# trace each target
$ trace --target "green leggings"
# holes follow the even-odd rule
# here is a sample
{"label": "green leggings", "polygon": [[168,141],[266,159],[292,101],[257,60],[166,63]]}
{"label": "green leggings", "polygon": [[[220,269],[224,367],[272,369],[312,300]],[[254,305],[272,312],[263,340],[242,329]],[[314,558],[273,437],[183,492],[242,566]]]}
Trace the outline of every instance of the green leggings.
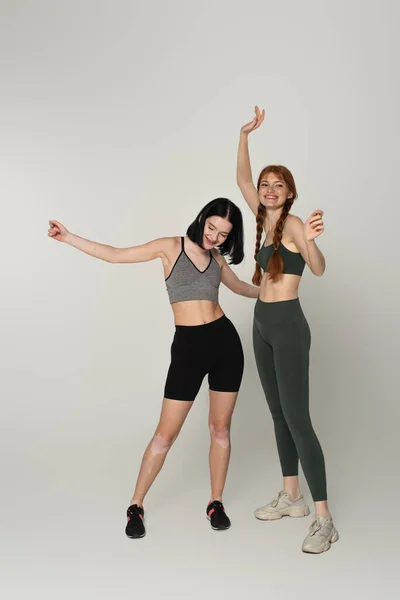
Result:
{"label": "green leggings", "polygon": [[255,307],[253,333],[254,352],[260,378],[273,419],[278,450],[283,476],[297,476],[299,458],[314,501],[323,501],[327,499],[325,466],[323,453],[311,422],[309,411],[309,354],[311,339],[310,330],[298,299],[276,302],[263,302],[258,299]]}

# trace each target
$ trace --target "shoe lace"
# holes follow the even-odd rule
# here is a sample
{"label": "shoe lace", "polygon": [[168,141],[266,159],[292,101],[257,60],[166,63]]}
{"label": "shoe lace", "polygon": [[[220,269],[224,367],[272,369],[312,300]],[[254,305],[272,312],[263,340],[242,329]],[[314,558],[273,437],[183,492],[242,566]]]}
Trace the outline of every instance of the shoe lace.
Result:
{"label": "shoe lace", "polygon": [[221,512],[225,512],[225,510],[223,504],[219,501],[215,501],[211,503],[210,504],[208,507],[208,512],[212,509],[214,509],[214,512],[218,512],[217,513]]}
{"label": "shoe lace", "polygon": [[272,501],[271,504],[271,505],[275,509],[278,504],[280,500],[286,494],[282,489],[275,497]]}
{"label": "shoe lace", "polygon": [[314,535],[325,528],[325,532],[323,531],[322,530],[322,535],[327,532],[326,528],[327,524],[327,522],[322,522],[318,519],[316,519],[312,524],[310,527],[309,535],[312,536]]}
{"label": "shoe lace", "polygon": [[128,521],[132,522],[134,521],[138,523],[142,521],[140,514],[140,508],[136,506],[132,506],[134,507],[128,509],[127,513],[128,519]]}

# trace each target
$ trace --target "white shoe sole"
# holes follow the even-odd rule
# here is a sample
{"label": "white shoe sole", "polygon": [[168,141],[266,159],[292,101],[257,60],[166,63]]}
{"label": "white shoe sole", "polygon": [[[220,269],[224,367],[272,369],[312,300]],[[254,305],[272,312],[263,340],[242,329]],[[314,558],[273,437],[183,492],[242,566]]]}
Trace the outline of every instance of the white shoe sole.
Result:
{"label": "white shoe sole", "polygon": [[309,515],[310,513],[309,507],[306,505],[302,505],[300,506],[290,506],[283,510],[271,513],[257,513],[257,510],[254,514],[257,519],[265,521],[268,520],[276,520],[280,519],[285,516],[288,516],[294,518],[299,518],[304,517]]}
{"label": "white shoe sole", "polygon": [[305,553],[318,554],[325,552],[329,550],[331,546],[331,544],[337,542],[339,538],[339,535],[336,529],[332,532],[332,533],[329,539],[325,541],[323,545],[315,548],[312,548],[302,547],[302,551]]}

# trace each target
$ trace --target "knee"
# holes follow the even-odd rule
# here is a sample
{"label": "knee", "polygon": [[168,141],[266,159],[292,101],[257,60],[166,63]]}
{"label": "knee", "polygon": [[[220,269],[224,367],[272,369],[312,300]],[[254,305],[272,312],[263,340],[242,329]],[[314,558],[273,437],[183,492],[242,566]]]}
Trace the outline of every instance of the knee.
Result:
{"label": "knee", "polygon": [[287,419],[288,426],[294,438],[295,437],[308,437],[314,434],[312,424],[310,418],[306,417],[302,417],[300,415],[296,416],[293,416]]}
{"label": "knee", "polygon": [[157,431],[152,440],[150,445],[151,451],[153,455],[160,454],[166,454],[173,444],[177,437],[177,435],[172,435],[167,433],[163,433],[159,431]]}
{"label": "knee", "polygon": [[218,444],[224,448],[228,448],[230,441],[230,426],[225,424],[223,425],[216,423],[210,423],[209,427],[210,431],[211,438],[215,440]]}

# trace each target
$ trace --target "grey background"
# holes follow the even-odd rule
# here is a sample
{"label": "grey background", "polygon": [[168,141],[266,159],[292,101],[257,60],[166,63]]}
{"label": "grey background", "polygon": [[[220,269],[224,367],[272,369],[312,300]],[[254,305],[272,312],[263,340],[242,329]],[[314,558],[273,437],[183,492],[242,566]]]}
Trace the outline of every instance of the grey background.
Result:
{"label": "grey background", "polygon": [[[2,217],[1,366],[1,587],[8,597],[72,598],[262,598],[271,596],[384,598],[392,596],[398,553],[398,332],[398,152],[399,146],[398,3],[386,1],[195,2],[61,1],[0,1],[0,152]],[[244,210],[247,260],[234,270],[248,282],[253,274],[254,220],[235,185],[235,159],[240,126],[251,119],[255,102],[267,110],[266,124],[250,137],[254,175],[267,163],[283,163],[293,171],[300,195],[292,211],[304,219],[317,207],[325,211],[326,231],[318,242],[328,261],[322,280],[306,273],[299,294],[312,330],[311,396],[313,421],[326,455],[331,508],[342,539],[328,554],[316,557],[301,554],[300,545],[312,519],[257,523],[251,511],[272,498],[282,485],[271,419],[257,378],[251,345],[252,301],[221,290],[221,305],[238,328],[245,348],[246,370],[232,430],[233,454],[224,500],[234,526],[225,535],[212,532],[205,520],[205,506],[209,498],[208,468],[207,393],[204,385],[185,426],[147,500],[148,536],[139,542],[124,539],[125,515],[142,455],[158,418],[173,329],[160,263],[110,266],[46,238],[47,219],[56,218],[78,235],[119,246],[135,245],[163,235],[180,235],[205,203],[218,195],[228,196]]]}

